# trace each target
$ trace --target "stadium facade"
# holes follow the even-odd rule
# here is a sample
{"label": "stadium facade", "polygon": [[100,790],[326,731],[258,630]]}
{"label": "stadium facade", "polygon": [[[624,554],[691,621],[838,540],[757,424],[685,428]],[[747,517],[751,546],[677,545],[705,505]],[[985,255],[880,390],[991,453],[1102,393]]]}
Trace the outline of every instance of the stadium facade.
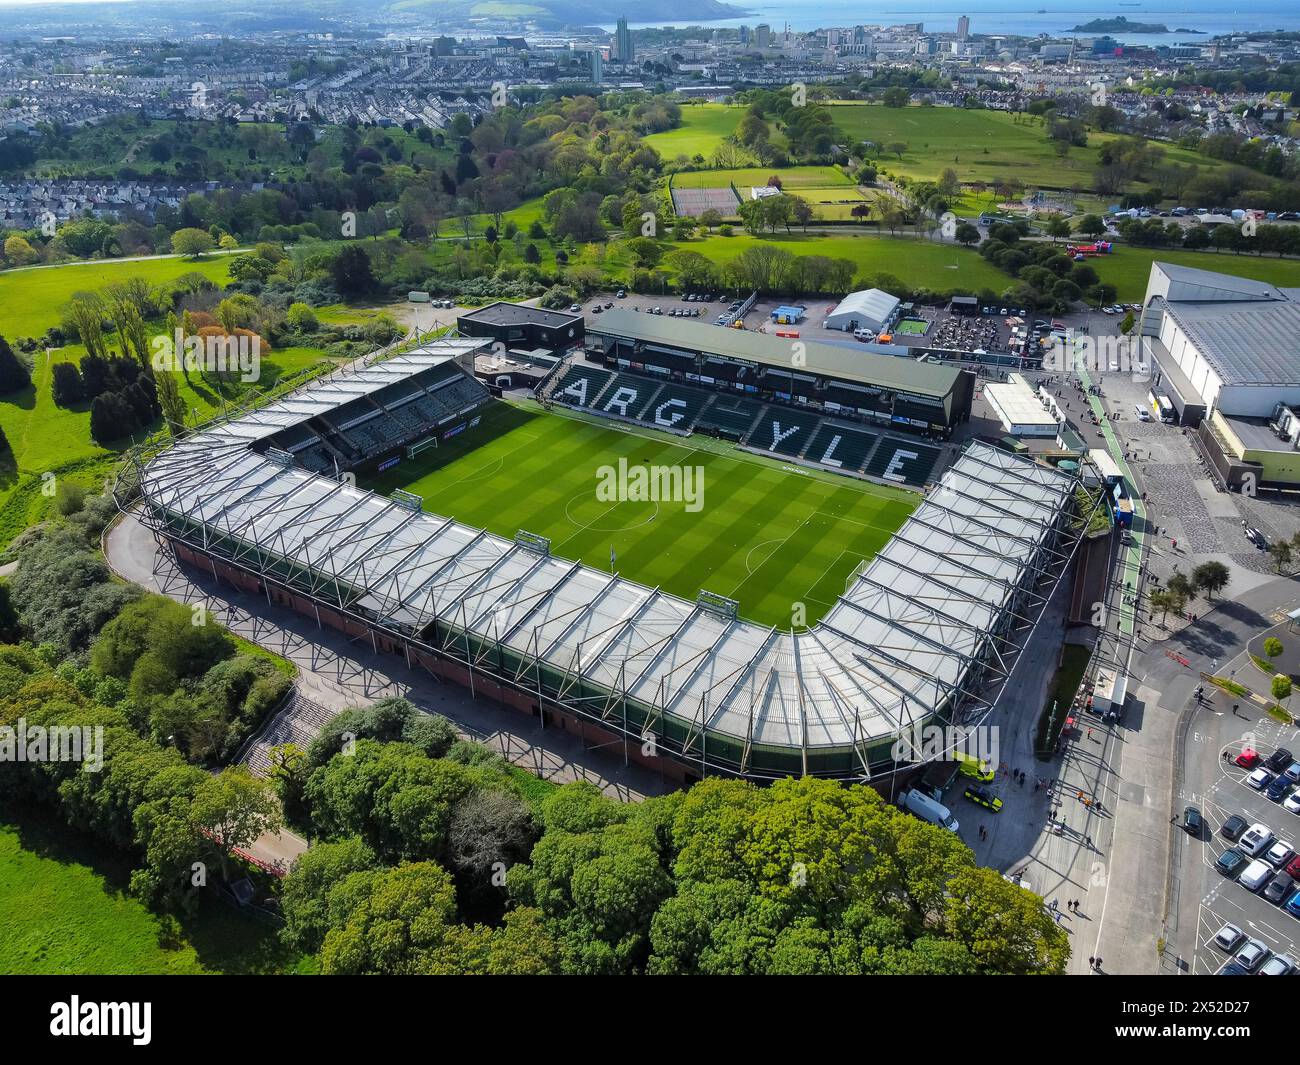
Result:
{"label": "stadium facade", "polygon": [[400,491],[388,498],[354,485],[345,468],[381,468],[428,439],[447,439],[471,425],[488,394],[465,370],[485,342],[456,337],[365,367],[336,373],[258,409],[236,413],[182,439],[137,450],[118,476],[116,498],[153,532],[160,550],[243,590],[296,610],[421,670],[571,731],[682,781],[719,773],[761,780],[805,774],[837,779],[877,779],[896,770],[894,742],[927,724],[971,723],[988,712],[1081,536],[1076,478],[982,444],[969,443],[886,546],[850,576],[843,595],[815,627],[791,632],[757,626],[738,616],[736,603],[704,591],[692,602],[552,554],[548,540],[523,530],[510,539],[423,511],[419,498]]}
{"label": "stadium facade", "polygon": [[731,392],[765,401],[773,401],[945,437],[954,427],[969,420],[974,388],[974,375],[949,366],[873,353],[837,344],[783,338],[746,330],[728,329],[684,320],[620,310],[609,311],[588,325],[589,354],[609,364]]}

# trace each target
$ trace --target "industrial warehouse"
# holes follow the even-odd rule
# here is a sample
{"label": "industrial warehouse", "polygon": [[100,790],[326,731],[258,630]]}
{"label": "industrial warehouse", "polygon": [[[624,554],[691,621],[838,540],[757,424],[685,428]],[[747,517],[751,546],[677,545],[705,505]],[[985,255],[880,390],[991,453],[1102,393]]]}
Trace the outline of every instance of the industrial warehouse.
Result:
{"label": "industrial warehouse", "polygon": [[335,373],[259,409],[238,414],[174,443],[137,451],[118,479],[115,496],[151,530],[161,550],[273,603],[288,606],[430,673],[602,744],[620,740],[623,754],[683,782],[717,773],[766,780],[799,773],[838,779],[877,779],[896,770],[894,742],[926,724],[980,721],[1007,681],[1052,589],[1069,565],[1084,525],[1076,511],[1078,478],[977,442],[969,443],[884,548],[853,571],[842,596],[813,628],[784,631],[748,623],[733,600],[702,590],[693,602],[554,555],[548,539],[522,529],[510,539],[423,511],[420,498],[403,491],[384,497],[352,484],[350,471],[392,461],[384,457],[456,435],[493,399],[465,370],[486,345],[483,340],[450,337],[379,363]]}
{"label": "industrial warehouse", "polygon": [[1151,398],[1161,407],[1168,406],[1171,419],[1199,429],[1199,439],[1222,484],[1235,489],[1243,486],[1293,489],[1300,486],[1300,452],[1297,448],[1297,422],[1292,410],[1300,405],[1300,290],[1278,288],[1267,283],[1155,261],[1151,269],[1140,330],[1150,351],[1152,379]]}

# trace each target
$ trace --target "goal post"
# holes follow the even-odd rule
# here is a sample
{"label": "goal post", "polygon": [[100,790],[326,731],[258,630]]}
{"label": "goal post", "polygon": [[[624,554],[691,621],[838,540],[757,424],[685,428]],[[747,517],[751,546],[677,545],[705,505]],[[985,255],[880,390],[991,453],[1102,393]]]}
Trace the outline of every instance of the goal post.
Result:
{"label": "goal post", "polygon": [[406,447],[406,458],[411,461],[430,448],[436,448],[438,443],[436,436],[431,436]]}

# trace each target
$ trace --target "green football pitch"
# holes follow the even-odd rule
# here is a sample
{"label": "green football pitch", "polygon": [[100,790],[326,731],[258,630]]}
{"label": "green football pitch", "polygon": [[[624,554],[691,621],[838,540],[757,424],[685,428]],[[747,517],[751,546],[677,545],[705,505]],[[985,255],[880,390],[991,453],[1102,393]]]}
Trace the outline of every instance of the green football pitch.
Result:
{"label": "green football pitch", "polygon": [[[510,538],[521,529],[550,538],[552,554],[608,571],[613,548],[616,572],[629,579],[692,600],[701,588],[738,600],[743,618],[787,629],[799,621],[810,626],[832,606],[857,564],[879,551],[921,499],[915,494],[718,447],[716,442],[641,431],[628,432],[574,417],[495,402],[485,409],[480,425],[365,482],[365,486],[386,495],[398,487],[423,497],[425,509]],[[617,467],[621,457],[630,469],[638,465],[699,467],[703,486],[697,505],[684,501],[601,501],[597,492],[600,466]]]}

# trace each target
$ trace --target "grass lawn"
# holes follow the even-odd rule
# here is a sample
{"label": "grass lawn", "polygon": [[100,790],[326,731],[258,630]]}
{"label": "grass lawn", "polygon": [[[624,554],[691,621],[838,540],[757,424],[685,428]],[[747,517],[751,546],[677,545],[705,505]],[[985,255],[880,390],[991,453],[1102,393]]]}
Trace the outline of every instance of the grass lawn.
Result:
{"label": "grass lawn", "polygon": [[701,104],[682,107],[681,125],[675,129],[649,135],[643,138],[645,144],[655,149],[667,163],[681,156],[693,159],[696,154],[708,159],[725,138],[733,133],[744,112],[743,108],[714,103]]}
{"label": "grass lawn", "polygon": [[1116,285],[1119,301],[1138,302],[1144,298],[1152,261],[1160,260],[1179,265],[1234,275],[1270,283],[1282,287],[1300,286],[1300,259],[1282,259],[1225,253],[1143,248],[1117,245],[1113,254],[1089,259],[1101,280]]}
{"label": "grass lawn", "polygon": [[[32,388],[0,399],[0,423],[12,453],[12,462],[0,467],[0,548],[26,528],[48,517],[54,500],[42,492],[47,472],[96,493],[110,474],[119,454],[132,441],[124,440],[107,449],[91,440],[89,428],[89,403],[68,409],[55,406],[50,389],[54,366],[61,362],[76,362],[86,353],[80,344],[71,344],[49,352],[39,351],[32,360]],[[60,309],[75,290],[96,289],[113,280],[140,275],[156,285],[197,269],[220,283],[226,280],[227,261],[222,257],[196,261],[168,259],[133,262],[107,261],[0,273],[0,301],[6,312],[0,324],[11,340],[27,335],[38,336],[59,321]],[[257,388],[268,389],[280,380],[329,362],[315,348],[285,348],[262,353]],[[204,421],[223,406],[216,384],[193,374],[179,383],[187,408],[195,412]],[[222,386],[227,400],[248,388],[241,382]],[[114,334],[109,339],[114,351],[120,346]],[[150,329],[162,329],[161,323],[153,322]]]}
{"label": "grass lawn", "polygon": [[153,259],[140,261],[108,260],[66,264],[55,267],[18,269],[0,272],[0,307],[5,308],[0,330],[11,342],[22,336],[39,336],[52,326],[58,324],[62,307],[76,291],[98,289],[114,281],[141,276],[153,286],[171,281],[187,273],[199,272],[221,285],[228,280],[228,256],[218,256],[195,260],[180,258]]}
{"label": "grass lawn", "polygon": [[790,234],[779,234],[757,238],[741,232],[727,238],[715,235],[678,245],[700,253],[717,263],[726,263],[755,244],[773,244],[798,255],[819,255],[853,260],[862,274],[889,273],[908,285],[941,292],[958,289],[975,291],[985,287],[1000,292],[1013,282],[1010,277],[984,260],[973,250],[908,237],[897,238],[867,234],[847,236],[804,235],[796,231]]}
{"label": "grass lawn", "polygon": [[[743,617],[767,625],[790,627],[793,603],[806,603],[808,625],[820,618],[843,592],[846,578],[857,564],[879,550],[921,499],[916,494],[843,478],[802,476],[756,456],[696,449],[692,441],[647,432],[640,436],[564,416],[497,403],[488,408],[480,426],[373,479],[367,486],[386,494],[399,487],[422,496],[427,509],[511,538],[520,528],[551,538],[553,554],[608,570],[613,547],[620,575],[690,600],[702,588],[739,600]],[[597,468],[621,459],[635,464],[700,466],[703,471],[702,507],[692,513],[684,502],[601,502],[596,496]]]}
{"label": "grass lawn", "polygon": [[0,926],[0,975],[97,974],[181,974],[307,972],[314,968],[314,959],[299,957],[282,946],[273,928],[241,914],[215,899],[201,906],[195,918],[182,922],[180,935],[173,940],[153,913],[126,891],[131,866],[124,856],[90,837],[75,832],[46,810],[0,812],[0,904],[8,917]]}
{"label": "grass lawn", "polygon": [[[880,104],[847,102],[836,105],[833,112],[837,125],[855,140],[869,140],[881,146],[896,141],[907,145],[901,156],[882,153],[878,162],[883,169],[918,180],[936,180],[945,168],[952,167],[963,183],[1014,178],[1028,185],[1050,188],[1089,188],[1099,163],[1100,147],[1117,136],[1089,131],[1087,148],[1072,148],[1064,159],[1058,158],[1040,120],[998,111],[916,106],[890,108]],[[1158,144],[1164,150],[1164,161],[1196,165],[1203,170],[1221,167],[1222,162],[1172,145]]]}

